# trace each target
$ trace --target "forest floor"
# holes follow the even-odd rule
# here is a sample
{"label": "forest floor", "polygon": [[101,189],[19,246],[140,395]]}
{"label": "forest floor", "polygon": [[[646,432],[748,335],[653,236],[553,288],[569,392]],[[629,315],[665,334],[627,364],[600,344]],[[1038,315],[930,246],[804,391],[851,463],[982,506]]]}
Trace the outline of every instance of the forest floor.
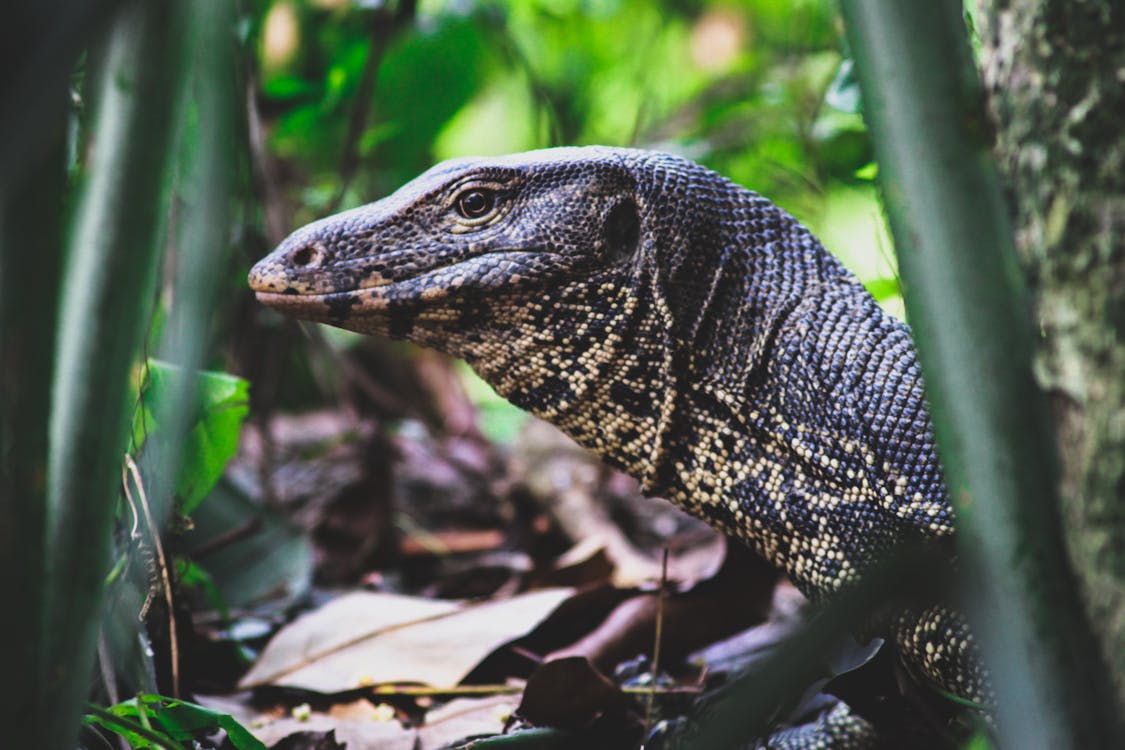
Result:
{"label": "forest floor", "polygon": [[508,445],[487,439],[470,426],[459,434],[429,430],[422,421],[399,421],[392,433],[383,423],[341,409],[274,417],[248,425],[219,493],[179,545],[209,571],[212,596],[192,600],[190,635],[177,645],[177,680],[197,703],[233,716],[270,748],[446,748],[532,726],[553,728],[565,747],[578,739],[602,747],[638,747],[663,718],[679,716],[695,697],[762,656],[801,622],[807,603],[760,558],[662,500],[642,497],[634,479],[607,468],[548,424],[531,420]]}

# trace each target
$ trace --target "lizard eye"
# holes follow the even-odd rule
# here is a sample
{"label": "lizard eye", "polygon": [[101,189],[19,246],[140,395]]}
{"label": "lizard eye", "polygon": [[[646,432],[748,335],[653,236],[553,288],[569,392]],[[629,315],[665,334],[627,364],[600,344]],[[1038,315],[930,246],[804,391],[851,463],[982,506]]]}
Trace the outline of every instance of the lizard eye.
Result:
{"label": "lizard eye", "polygon": [[495,205],[495,195],[490,191],[475,188],[462,193],[456,200],[457,212],[466,219],[478,219],[489,213]]}

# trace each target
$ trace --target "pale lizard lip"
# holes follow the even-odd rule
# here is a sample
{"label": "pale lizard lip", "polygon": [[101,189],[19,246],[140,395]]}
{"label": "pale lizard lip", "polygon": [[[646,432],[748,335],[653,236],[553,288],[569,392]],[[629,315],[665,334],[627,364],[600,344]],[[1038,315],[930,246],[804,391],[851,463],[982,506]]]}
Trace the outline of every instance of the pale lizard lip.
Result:
{"label": "pale lizard lip", "polygon": [[[541,261],[544,253],[534,250],[497,250],[478,255],[453,263],[432,268],[408,277],[341,291],[309,293],[293,292],[255,291],[256,298],[262,303],[272,308],[289,312],[303,318],[320,321],[339,320],[344,309],[347,317],[381,313],[387,311],[399,291],[408,290],[402,301],[438,302],[453,296],[463,290],[509,289],[521,280],[519,259]],[[495,278],[476,273],[487,263],[499,264],[506,260],[514,267],[507,272],[494,274]]]}

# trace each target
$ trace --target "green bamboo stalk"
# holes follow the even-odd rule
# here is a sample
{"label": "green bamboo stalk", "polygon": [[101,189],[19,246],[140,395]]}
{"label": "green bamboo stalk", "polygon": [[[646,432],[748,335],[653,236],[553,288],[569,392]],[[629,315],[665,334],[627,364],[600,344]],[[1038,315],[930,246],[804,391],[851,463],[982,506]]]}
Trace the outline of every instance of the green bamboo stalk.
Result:
{"label": "green bamboo stalk", "polygon": [[5,743],[15,747],[38,747],[43,724],[50,721],[50,695],[40,687],[42,645],[45,635],[42,619],[48,427],[62,252],[62,234],[71,74],[79,53],[98,26],[98,14],[117,0],[17,0],[5,6],[0,31],[0,270],[0,440],[0,591],[5,592],[5,606],[0,622],[0,722]]}
{"label": "green bamboo stalk", "polygon": [[172,0],[142,0],[121,7],[106,38],[88,182],[77,212],[62,289],[50,431],[46,519],[47,555],[44,696],[49,695],[54,719],[42,726],[42,741],[33,745],[50,750],[73,747],[92,666],[101,608],[103,580],[109,563],[111,526],[118,495],[121,460],[130,411],[129,374],[145,330],[162,237],[168,167],[176,139],[176,104],[181,94],[182,51],[180,25],[186,4]]}
{"label": "green bamboo stalk", "polygon": [[[160,347],[162,358],[180,366],[177,377],[172,380],[167,404],[162,416],[159,431],[146,442],[142,459],[142,476],[155,526],[162,530],[173,509],[173,487],[182,463],[184,441],[192,422],[199,371],[202,366],[219,283],[225,270],[230,247],[230,215],[232,178],[238,162],[234,150],[233,120],[236,82],[233,46],[236,41],[231,0],[211,0],[194,8],[188,37],[195,52],[191,85],[196,125],[186,137],[178,172],[176,198],[182,210],[176,212],[173,294],[168,323]],[[170,619],[169,694],[179,698],[181,665],[177,643],[184,637],[175,630],[175,619]]]}
{"label": "green bamboo stalk", "polygon": [[[63,116],[41,125],[45,131],[53,130],[54,146],[19,178],[9,173],[0,178],[0,351],[4,360],[0,368],[0,591],[4,592],[6,605],[0,615],[0,675],[0,731],[12,747],[34,747],[31,716],[42,698],[34,690],[39,669],[37,644],[41,637],[41,593],[43,581],[43,535],[48,435],[47,422],[56,322],[55,310],[61,258],[62,193],[65,174]],[[57,115],[64,112],[65,89],[57,89]]]}
{"label": "green bamboo stalk", "polygon": [[1103,669],[1093,647],[1058,531],[1054,440],[1046,405],[1032,375],[1033,330],[1026,291],[1016,262],[1012,234],[989,147],[978,82],[958,1],[840,0],[878,159],[885,202],[897,248],[907,305],[924,371],[949,489],[959,517],[959,547],[971,585],[969,615],[1000,697],[996,717],[1004,748],[1107,748],[1116,730]]}
{"label": "green bamboo stalk", "polygon": [[186,140],[176,194],[183,208],[178,214],[174,233],[177,238],[171,310],[160,348],[160,357],[181,367],[184,377],[176,379],[161,429],[163,444],[145,449],[157,455],[146,458],[145,466],[155,470],[144,476],[158,526],[162,526],[170,510],[172,484],[181,464],[180,441],[190,426],[197,383],[196,371],[202,366],[219,284],[230,248],[230,221],[231,191],[238,162],[235,151],[233,125],[236,97],[233,6],[229,0],[214,0],[194,7],[188,37],[195,52],[191,87],[197,126]]}
{"label": "green bamboo stalk", "polygon": [[189,370],[201,367],[218,287],[230,248],[231,193],[238,162],[234,139],[234,116],[237,97],[233,5],[231,0],[214,0],[196,7],[192,21],[196,51],[192,83],[198,126],[189,173],[182,177],[183,189],[181,193],[186,206],[176,229],[179,258],[168,327],[162,349],[163,357]]}

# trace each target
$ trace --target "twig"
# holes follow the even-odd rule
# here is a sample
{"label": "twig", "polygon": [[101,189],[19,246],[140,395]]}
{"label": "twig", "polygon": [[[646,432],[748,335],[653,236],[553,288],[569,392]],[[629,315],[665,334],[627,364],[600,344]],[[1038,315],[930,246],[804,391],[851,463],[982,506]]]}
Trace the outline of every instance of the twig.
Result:
{"label": "twig", "polygon": [[464,685],[452,687],[410,686],[383,685],[370,687],[371,695],[379,696],[427,697],[451,695],[464,696],[512,695],[522,693],[523,687],[519,685],[486,684],[484,685]]}
{"label": "twig", "polygon": [[359,166],[358,144],[368,120],[379,68],[387,48],[394,35],[414,17],[417,0],[401,0],[393,13],[381,9],[373,14],[370,45],[356,93],[354,104],[349,120],[348,129],[340,163],[338,188],[331,201],[326,207],[326,213],[335,213],[339,208]]}
{"label": "twig", "polygon": [[537,120],[536,125],[538,131],[540,123],[539,118],[545,116],[546,120],[546,146],[564,146],[564,137],[561,117],[548,87],[540,81],[529,58],[510,35],[505,25],[500,24],[498,29],[493,30],[500,50],[525,75],[530,94],[537,105],[535,111]]}
{"label": "twig", "polygon": [[[116,678],[108,643],[103,629],[99,634],[97,649],[99,669],[110,705],[116,705],[120,700]],[[117,740],[121,750],[130,750],[130,744],[119,734]],[[90,730],[112,750],[112,746],[94,730]]]}
{"label": "twig", "polygon": [[[125,462],[129,473],[137,489],[140,501],[139,505],[143,513],[157,556],[157,562],[161,577],[163,592],[167,610],[169,629],[170,667],[172,683],[172,697],[178,699],[180,695],[178,636],[172,593],[171,577],[159,533],[153,520],[144,487],[136,464],[131,455],[125,454]],[[123,486],[131,504],[133,503],[127,480]]]}
{"label": "twig", "polygon": [[248,70],[245,92],[247,146],[249,151],[252,178],[264,213],[266,238],[273,245],[279,243],[288,232],[289,223],[286,208],[279,187],[276,165],[268,149],[264,125],[257,99],[258,84],[256,71],[253,67],[253,55],[247,55]]}
{"label": "twig", "polygon": [[414,417],[422,419],[423,415],[411,404],[405,404],[389,390],[381,385],[373,378],[349,356],[332,345],[324,335],[322,327],[311,324],[302,324],[301,328],[312,346],[333,361],[337,369],[342,370],[347,381],[356,388],[386,415],[393,418]]}
{"label": "twig", "polygon": [[[431,697],[448,695],[461,696],[512,695],[521,693],[525,688],[520,685],[494,684],[484,684],[480,685],[464,685],[452,687],[438,687],[411,685],[407,686],[387,685],[372,686],[369,690],[371,696]],[[619,688],[623,693],[635,695],[693,695],[701,693],[701,688],[697,686],[655,687],[656,686],[623,686]]]}
{"label": "twig", "polygon": [[667,577],[669,552],[667,545],[663,549],[661,579],[658,600],[658,606],[655,624],[655,641],[653,650],[652,677],[651,683],[647,688],[647,694],[645,724],[645,736],[648,736],[651,727],[660,663],[662,635],[665,610],[666,594],[668,583]]}
{"label": "twig", "polygon": [[236,542],[252,536],[260,531],[264,524],[260,516],[255,518],[218,536],[211,539],[190,551],[191,559],[198,561],[227,547]]}
{"label": "twig", "polygon": [[[288,212],[282,193],[276,163],[268,148],[265,129],[257,99],[258,81],[255,54],[245,54],[243,63],[247,70],[245,92],[246,126],[246,143],[254,191],[264,214],[264,230],[266,241],[272,246],[279,244],[290,231]],[[273,331],[267,331],[262,349],[266,356],[255,360],[249,374],[255,385],[256,398],[264,405],[271,402],[261,394],[276,390],[281,358],[289,345]],[[267,409],[259,409],[253,413],[251,420],[259,424],[262,443],[262,459],[258,466],[262,502],[267,507],[276,506],[277,498],[269,468],[273,463],[275,448]],[[253,377],[254,371],[260,369],[263,377]],[[260,328],[260,324],[254,323],[254,328]]]}

